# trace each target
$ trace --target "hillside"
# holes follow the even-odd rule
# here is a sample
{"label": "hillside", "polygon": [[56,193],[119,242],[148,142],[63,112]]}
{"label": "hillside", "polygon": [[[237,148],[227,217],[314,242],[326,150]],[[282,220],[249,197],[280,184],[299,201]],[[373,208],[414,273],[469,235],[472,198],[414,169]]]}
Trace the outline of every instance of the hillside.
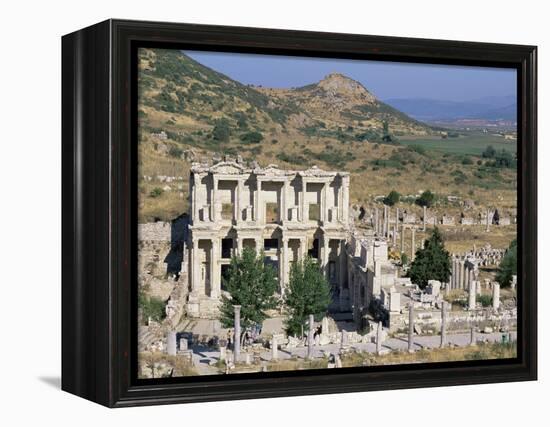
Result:
{"label": "hillside", "polygon": [[[371,203],[374,198],[395,189],[404,195],[413,195],[424,189],[430,189],[441,195],[442,199],[451,194],[475,200],[479,204],[515,205],[516,174],[513,168],[496,169],[489,166],[492,161],[471,155],[428,151],[417,144],[404,146],[399,143],[400,138],[439,138],[439,133],[377,99],[367,88],[341,74],[332,73],[317,83],[298,88],[278,89],[247,86],[204,66],[178,51],[141,49],[139,53],[139,192],[139,222],[174,218],[187,210],[189,168],[192,161],[224,155],[240,156],[246,161],[256,160],[263,165],[274,163],[284,168],[302,169],[315,165],[328,170],[345,170],[351,172],[351,204]],[[441,143],[460,144],[463,138],[453,138]],[[179,177],[176,182],[166,183],[162,176]]]}

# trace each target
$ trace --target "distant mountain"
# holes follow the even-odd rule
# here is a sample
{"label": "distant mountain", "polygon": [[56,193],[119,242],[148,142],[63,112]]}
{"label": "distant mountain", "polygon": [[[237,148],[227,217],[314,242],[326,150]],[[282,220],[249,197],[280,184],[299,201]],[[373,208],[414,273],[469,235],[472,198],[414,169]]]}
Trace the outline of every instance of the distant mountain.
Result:
{"label": "distant mountain", "polygon": [[316,83],[297,88],[275,89],[246,85],[201,64],[180,51],[156,49],[142,49],[140,53],[140,107],[143,126],[150,129],[162,129],[188,135],[211,135],[216,125],[222,123],[231,136],[230,141],[239,140],[246,132],[259,132],[263,134],[298,133],[307,137],[332,137],[341,139],[357,139],[375,141],[383,136],[385,122],[390,133],[427,134],[432,132],[431,128],[379,100],[361,84],[341,74],[333,73]]}
{"label": "distant mountain", "polygon": [[401,99],[389,99],[384,102],[418,120],[430,122],[431,121],[469,119],[504,120],[515,120],[517,107],[515,96],[495,96],[481,98],[468,101],[446,101],[423,98]]}

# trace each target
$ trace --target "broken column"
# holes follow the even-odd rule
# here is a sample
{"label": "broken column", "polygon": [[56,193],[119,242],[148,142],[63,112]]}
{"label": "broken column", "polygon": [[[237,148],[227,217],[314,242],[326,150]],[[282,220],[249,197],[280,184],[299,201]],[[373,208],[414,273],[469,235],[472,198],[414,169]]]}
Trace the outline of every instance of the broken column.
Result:
{"label": "broken column", "polygon": [[411,302],[409,306],[409,321],[408,342],[408,349],[409,353],[414,351],[414,343],[413,339],[414,331],[414,305],[412,301]]}
{"label": "broken column", "polygon": [[476,295],[477,297],[476,290],[476,281],[471,281],[469,287],[469,296],[468,309],[473,311],[476,307]]}
{"label": "broken column", "polygon": [[377,326],[376,339],[376,354],[379,355],[380,355],[382,346],[382,323],[383,322],[379,321]]}
{"label": "broken column", "polygon": [[445,347],[447,343],[446,328],[446,303],[447,302],[443,301],[441,307],[441,339],[440,346],[441,348]]}
{"label": "broken column", "polygon": [[476,344],[475,329],[474,327],[471,327],[470,336],[470,346],[474,346]]}
{"label": "broken column", "polygon": [[177,348],[176,332],[174,331],[169,331],[167,335],[167,354],[171,356],[175,356],[177,352],[176,346]]}
{"label": "broken column", "polygon": [[492,305],[494,310],[498,310],[500,306],[500,286],[498,283],[494,283],[493,286],[492,292],[492,296],[493,300],[492,301]]}
{"label": "broken column", "polygon": [[309,327],[307,343],[308,345],[307,354],[307,358],[310,359],[313,357],[314,334],[314,317],[311,313],[309,316]]}
{"label": "broken column", "polygon": [[240,337],[241,333],[240,320],[240,315],[241,305],[234,305],[234,350],[233,348],[234,356],[234,363],[237,363],[240,355]]}
{"label": "broken column", "polygon": [[278,346],[277,337],[274,335],[273,335],[271,343],[272,357],[271,359],[273,360],[277,360],[278,358]]}
{"label": "broken column", "polygon": [[374,228],[375,234],[379,235],[379,212],[378,208],[375,208],[374,221]]}
{"label": "broken column", "polygon": [[486,218],[486,232],[489,232],[490,230],[490,211],[491,210],[487,209]]}

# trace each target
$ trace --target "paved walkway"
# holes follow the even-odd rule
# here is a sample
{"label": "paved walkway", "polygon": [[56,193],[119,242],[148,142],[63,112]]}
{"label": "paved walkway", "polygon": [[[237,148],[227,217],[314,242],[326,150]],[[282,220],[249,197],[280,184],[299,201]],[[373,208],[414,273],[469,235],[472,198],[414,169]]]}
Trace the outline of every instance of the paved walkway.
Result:
{"label": "paved walkway", "polygon": [[[191,346],[193,353],[193,362],[200,375],[217,374],[217,369],[209,364],[219,361],[219,351],[212,351],[203,347],[195,347]],[[414,349],[419,350],[424,349],[439,348],[441,339],[439,335],[432,335],[428,336],[414,336]],[[408,343],[407,336],[403,338],[388,338],[382,344],[382,352],[389,352],[393,350],[408,350]],[[279,360],[289,359],[293,357],[305,358],[307,354],[307,347],[298,347],[290,349],[279,349],[278,354]],[[457,334],[447,334],[447,343],[460,347],[469,346],[471,337],[470,333],[461,333]],[[322,346],[315,346],[313,352],[313,358],[320,358],[330,353],[335,354],[340,351],[340,344],[330,344]],[[509,333],[494,332],[489,334],[481,333],[476,333],[476,340],[489,343],[502,342],[503,336]],[[350,344],[349,348],[361,352],[376,353],[376,343],[358,343],[356,344]],[[272,353],[269,349],[260,353],[262,361],[270,361]],[[510,333],[512,340],[517,341],[517,334],[515,331]],[[244,355],[241,356],[244,362]]]}

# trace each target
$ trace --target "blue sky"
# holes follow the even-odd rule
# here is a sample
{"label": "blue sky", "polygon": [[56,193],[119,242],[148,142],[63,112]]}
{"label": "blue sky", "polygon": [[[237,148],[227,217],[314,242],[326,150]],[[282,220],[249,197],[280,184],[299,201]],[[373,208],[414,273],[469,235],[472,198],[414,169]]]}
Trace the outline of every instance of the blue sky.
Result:
{"label": "blue sky", "polygon": [[509,69],[443,65],[414,64],[373,61],[277,56],[267,55],[186,51],[184,52],[199,62],[228,76],[242,83],[281,88],[297,87],[316,82],[331,72],[339,72],[360,82],[380,99],[401,98],[427,98],[450,101],[467,101],[487,97],[516,96],[516,70]]}

